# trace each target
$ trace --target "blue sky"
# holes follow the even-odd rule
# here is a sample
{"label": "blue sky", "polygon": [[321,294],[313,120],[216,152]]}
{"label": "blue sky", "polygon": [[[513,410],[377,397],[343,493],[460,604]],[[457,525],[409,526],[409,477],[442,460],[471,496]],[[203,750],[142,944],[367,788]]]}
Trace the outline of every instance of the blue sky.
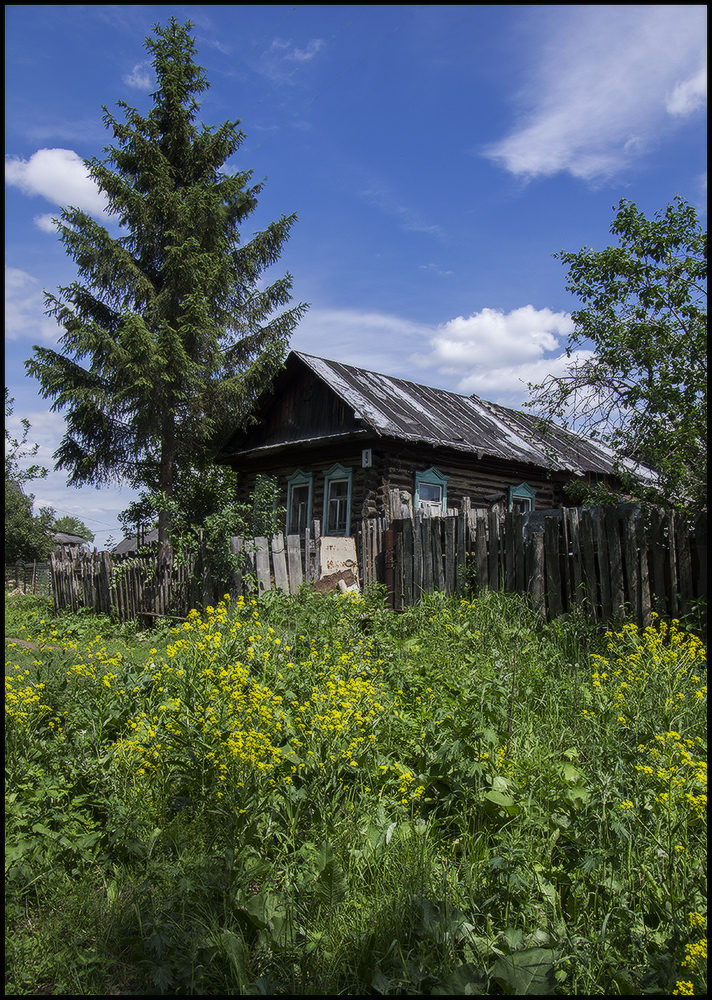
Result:
{"label": "blue sky", "polygon": [[[680,193],[704,216],[706,200],[706,6],[651,5],[432,5],[173,6],[6,5],[6,384],[16,402],[11,431],[27,416],[47,468],[64,431],[62,415],[52,414],[23,367],[35,344],[54,344],[61,331],[43,313],[43,293],[76,277],[50,223],[59,205],[77,204],[102,218],[103,200],[86,175],[81,159],[100,154],[111,139],[102,124],[101,104],[112,108],[119,99],[146,112],[154,79],[143,43],[153,24],[174,16],[193,21],[199,60],[212,86],[203,97],[201,117],[208,125],[239,117],[247,139],[232,164],[267,182],[245,236],[285,213],[299,216],[277,270],[293,273],[295,300],[312,304],[291,342],[295,349],[519,407],[527,397],[526,383],[562,369],[574,300],[566,290],[566,270],[552,253],[610,244],[609,226],[620,198],[629,198],[650,216]],[[37,502],[82,517],[102,546],[108,536],[121,537],[116,515],[135,495],[126,487],[66,489],[66,473],[54,472],[32,486]]]}

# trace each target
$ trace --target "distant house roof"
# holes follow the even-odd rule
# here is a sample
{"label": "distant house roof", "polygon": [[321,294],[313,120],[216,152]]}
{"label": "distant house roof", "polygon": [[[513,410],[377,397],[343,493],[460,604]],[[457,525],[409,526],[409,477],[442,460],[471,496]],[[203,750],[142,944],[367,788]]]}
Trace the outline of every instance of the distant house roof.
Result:
{"label": "distant house roof", "polygon": [[[298,352],[290,352],[286,367],[291,370],[300,362],[313,372],[351,408],[363,427],[381,437],[392,438],[499,458],[563,471],[611,474],[615,472],[614,453],[603,444],[564,429],[550,422],[544,424],[531,414],[521,412],[484,400],[477,396],[466,396]],[[219,458],[250,454],[249,432],[233,435]]]}
{"label": "distant house roof", "polygon": [[[125,538],[120,542],[111,550],[113,554],[120,555],[135,553],[138,548],[138,539],[136,535],[132,537]],[[158,541],[158,528],[145,532],[144,540],[144,544],[147,544]]]}
{"label": "distant house roof", "polygon": [[60,531],[50,533],[50,537],[57,545],[79,545],[88,544],[88,540],[78,535]]}

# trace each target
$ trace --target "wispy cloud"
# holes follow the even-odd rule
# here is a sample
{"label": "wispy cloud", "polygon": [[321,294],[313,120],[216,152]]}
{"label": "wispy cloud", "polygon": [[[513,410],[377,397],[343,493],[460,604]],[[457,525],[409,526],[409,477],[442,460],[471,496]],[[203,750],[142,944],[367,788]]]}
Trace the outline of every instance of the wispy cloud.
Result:
{"label": "wispy cloud", "polygon": [[257,67],[261,73],[276,82],[294,82],[300,69],[314,58],[326,45],[322,39],[314,38],[301,48],[293,44],[292,40],[285,40],[275,37],[268,48],[263,52]]}
{"label": "wispy cloud", "polygon": [[399,198],[388,191],[382,186],[372,186],[360,191],[360,197],[372,205],[378,208],[398,221],[401,229],[407,232],[419,232],[429,234],[440,239],[445,239],[445,231],[442,226],[430,222],[424,219],[418,211],[402,203]]}
{"label": "wispy cloud", "polygon": [[[25,135],[34,142],[41,143],[46,143],[50,140],[77,143],[82,142],[94,145],[101,142],[106,136],[106,131],[100,119],[96,118],[74,119],[63,119],[56,116],[33,124],[25,124]],[[37,111],[33,108],[32,115],[36,115]]]}
{"label": "wispy cloud", "polygon": [[698,72],[689,78],[677,84],[671,94],[666,104],[666,108],[669,113],[675,115],[688,116],[706,103],[707,95],[707,67],[706,62]]}
{"label": "wispy cloud", "polygon": [[306,62],[311,60],[321,50],[325,43],[322,39],[312,39],[304,49],[295,48],[284,55],[287,60],[298,62]]}
{"label": "wispy cloud", "polygon": [[655,145],[661,132],[672,128],[677,118],[694,113],[703,105],[706,93],[705,68],[706,9],[704,5],[564,5],[551,8],[530,57],[532,66],[519,100],[519,122],[506,137],[484,149],[484,155],[513,174],[527,178],[545,176],[564,171],[587,181],[600,181],[618,174]]}
{"label": "wispy cloud", "polygon": [[5,162],[5,179],[7,184],[15,187],[27,195],[38,195],[58,206],[75,206],[97,216],[105,216],[107,212],[106,201],[95,182],[90,176],[82,159],[72,149],[39,149],[27,160],[17,157],[7,156]]}
{"label": "wispy cloud", "polygon": [[368,312],[356,309],[340,309],[312,308],[300,323],[291,341],[293,349],[401,377],[407,377],[411,366],[408,359],[409,352],[420,347],[425,351],[434,331],[432,327],[388,313]]}
{"label": "wispy cloud", "polygon": [[5,271],[5,336],[7,340],[39,341],[48,344],[54,344],[62,332],[55,320],[45,315],[44,295],[40,282],[32,275],[20,269],[6,266]]}
{"label": "wispy cloud", "polygon": [[548,374],[562,374],[571,361],[565,354],[565,343],[573,327],[570,314],[527,305],[507,312],[488,307],[467,317],[456,317],[436,325],[418,323],[394,314],[361,311],[356,309],[311,309],[299,326],[292,340],[294,349],[391,375],[406,378],[466,394],[475,393],[486,399],[517,407],[521,406],[528,397],[527,383],[541,382]]}
{"label": "wispy cloud", "polygon": [[450,270],[444,270],[434,263],[429,263],[427,264],[419,265],[419,270],[427,271],[436,275],[439,277],[446,277],[453,276],[454,272]]}
{"label": "wispy cloud", "polygon": [[46,213],[34,217],[34,222],[37,227],[44,232],[53,234],[57,232],[56,215],[52,213]]}
{"label": "wispy cloud", "polygon": [[131,87],[131,88],[147,92],[151,90],[153,83],[150,71],[151,62],[147,61],[143,61],[135,65],[130,73],[125,74],[122,78],[124,83]]}
{"label": "wispy cloud", "polygon": [[62,415],[45,410],[34,410],[25,408],[19,394],[15,397],[14,412],[6,421],[6,426],[11,436],[21,439],[23,431],[21,420],[26,417],[30,422],[28,441],[39,446],[36,455],[19,460],[19,466],[24,469],[35,463],[49,470],[46,478],[32,481],[28,486],[28,492],[34,496],[34,510],[50,507],[59,515],[72,514],[79,517],[95,534],[94,545],[101,549],[111,535],[114,543],[122,538],[123,532],[118,521],[118,515],[138,496],[138,492],[127,486],[93,487],[66,487],[67,470],[54,470],[54,455],[67,428]]}

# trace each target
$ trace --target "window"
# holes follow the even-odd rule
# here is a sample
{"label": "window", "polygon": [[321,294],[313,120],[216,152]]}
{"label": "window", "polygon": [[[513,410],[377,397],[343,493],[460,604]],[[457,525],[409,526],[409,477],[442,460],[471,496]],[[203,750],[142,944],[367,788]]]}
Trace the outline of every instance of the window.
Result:
{"label": "window", "polygon": [[310,524],[312,511],[313,479],[313,473],[306,474],[298,470],[287,479],[287,514],[286,533],[302,535]]}
{"label": "window", "polygon": [[535,510],[535,496],[537,491],[524,482],[517,486],[510,487],[508,493],[508,510],[515,512],[524,513]]}
{"label": "window", "polygon": [[425,471],[415,473],[415,486],[414,507],[422,509],[426,509],[432,512],[445,512],[447,504],[447,483],[449,476],[442,474],[432,467]]}
{"label": "window", "polygon": [[325,472],[323,532],[325,535],[350,536],[350,530],[353,470],[342,466],[337,463]]}

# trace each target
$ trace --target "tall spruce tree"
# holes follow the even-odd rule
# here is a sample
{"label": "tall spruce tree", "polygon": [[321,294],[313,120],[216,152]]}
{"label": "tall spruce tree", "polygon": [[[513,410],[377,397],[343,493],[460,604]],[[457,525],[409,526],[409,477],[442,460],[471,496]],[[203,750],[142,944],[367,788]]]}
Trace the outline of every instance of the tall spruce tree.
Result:
{"label": "tall spruce tree", "polygon": [[[290,334],[307,308],[304,303],[290,308],[292,279],[289,273],[261,289],[258,283],[265,269],[277,262],[296,215],[284,216],[243,244],[239,230],[254,210],[263,185],[251,183],[252,171],[232,172],[225,166],[246,139],[236,119],[214,128],[198,124],[198,95],[209,87],[202,68],[196,64],[191,22],[181,25],[172,17],[165,28],[157,25],[145,44],[152,55],[157,84],[147,116],[120,100],[121,122],[104,107],[104,121],[116,141],[103,160],[93,158],[86,163],[120,228],[117,237],[79,208],[64,208],[57,225],[64,247],[77,264],[79,280],[46,296],[48,310],[64,328],[59,351],[36,346],[26,369],[40,381],[42,396],[54,399],[52,410],[66,410],[66,432],[55,455],[56,467],[69,470],[68,484],[127,482],[163,492],[171,498],[177,464],[194,468],[206,463],[223,435],[246,418],[251,400],[267,385],[284,360]],[[165,513],[159,521],[159,540],[166,541],[171,526]]]}

